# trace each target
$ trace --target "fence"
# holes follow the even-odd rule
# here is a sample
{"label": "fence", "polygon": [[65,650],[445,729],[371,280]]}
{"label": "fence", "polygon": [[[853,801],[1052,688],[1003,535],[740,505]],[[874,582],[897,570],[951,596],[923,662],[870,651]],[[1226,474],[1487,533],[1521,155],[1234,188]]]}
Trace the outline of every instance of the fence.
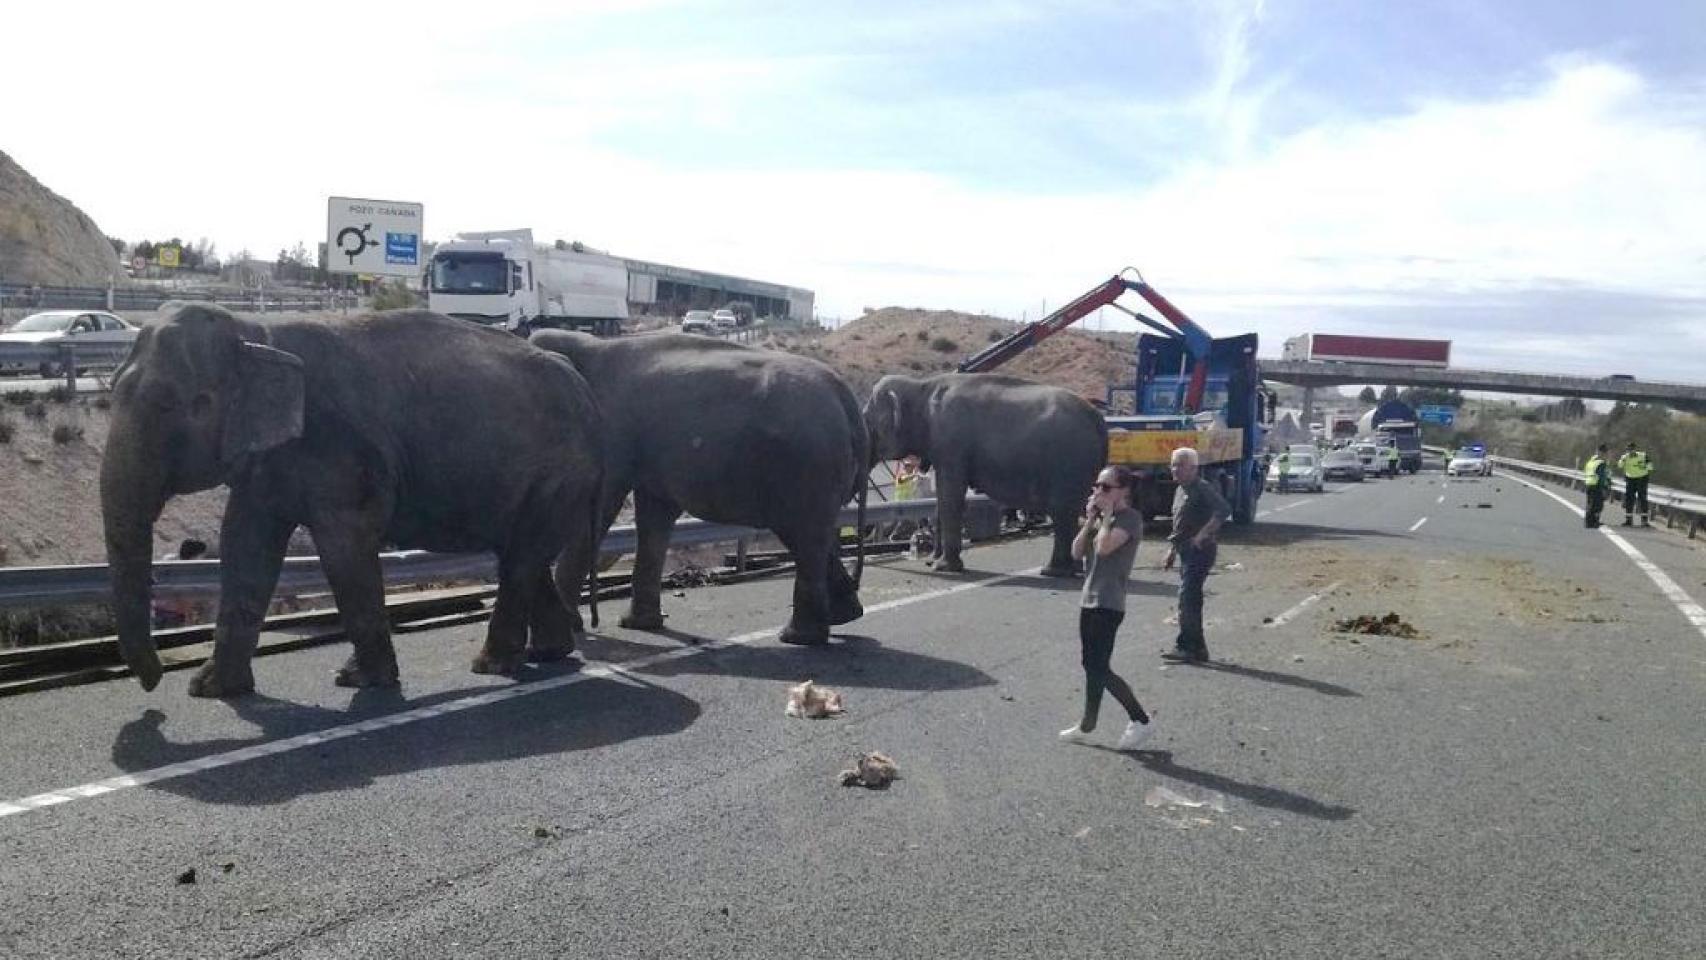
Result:
{"label": "fence", "polygon": [[341,291],[276,293],[259,290],[236,295],[214,295],[149,287],[87,287],[11,284],[0,281],[0,307],[15,310],[83,309],[129,311],[151,311],[170,301],[212,302],[231,310],[246,312],[326,311],[356,306],[358,297],[354,294]]}
{"label": "fence", "polygon": [[[0,607],[49,606],[107,602],[112,597],[108,566],[100,564],[0,568]],[[457,581],[495,579],[496,563],[492,554],[440,554],[421,551],[406,551],[381,554],[386,586],[393,587]],[[154,564],[155,590],[158,595],[203,596],[219,593],[220,571],[218,560],[162,561]],[[287,557],[275,592],[281,596],[329,591],[318,556]],[[671,546],[713,543],[743,542],[761,532],[750,528],[688,520],[675,524]],[[881,524],[934,517],[934,499],[868,504],[866,523]],[[1001,507],[983,496],[967,497],[967,525],[977,539],[1000,530]],[[633,553],[638,545],[634,526],[612,527],[600,545],[603,553]],[[839,522],[848,526],[857,522],[856,507],[845,508]]]}

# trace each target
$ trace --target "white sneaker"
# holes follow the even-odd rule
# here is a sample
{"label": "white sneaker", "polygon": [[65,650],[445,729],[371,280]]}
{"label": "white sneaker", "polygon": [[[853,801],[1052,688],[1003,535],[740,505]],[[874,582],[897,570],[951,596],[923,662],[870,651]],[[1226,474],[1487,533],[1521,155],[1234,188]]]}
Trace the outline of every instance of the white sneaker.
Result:
{"label": "white sneaker", "polygon": [[1146,724],[1133,721],[1128,723],[1119,740],[1116,749],[1123,752],[1139,751],[1153,733],[1155,724],[1152,717],[1151,722]]}
{"label": "white sneaker", "polygon": [[1079,725],[1075,725],[1059,732],[1059,738],[1063,741],[1076,744],[1090,744],[1092,735],[1082,730]]}

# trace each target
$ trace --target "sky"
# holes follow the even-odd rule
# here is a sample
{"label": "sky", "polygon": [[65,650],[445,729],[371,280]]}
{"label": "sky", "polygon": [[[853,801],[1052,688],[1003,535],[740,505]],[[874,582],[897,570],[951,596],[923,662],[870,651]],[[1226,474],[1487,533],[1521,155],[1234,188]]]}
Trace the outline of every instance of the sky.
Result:
{"label": "sky", "polygon": [[[5,16],[13,42],[1,60],[0,148],[119,238],[210,237],[225,255],[245,248],[260,256],[323,239],[328,195],[423,202],[427,237],[518,226],[625,255],[811,288],[829,322],[886,305],[957,309],[1032,320],[1130,265],[1214,334],[1259,333],[1265,355],[1299,332],[1449,337],[1457,365],[1706,382],[1706,4],[1673,0],[1420,0],[1404,4],[1343,0],[1105,0],[806,3],[526,0],[497,3],[126,3],[25,4]],[[1110,310],[1090,326],[1132,327]]]}

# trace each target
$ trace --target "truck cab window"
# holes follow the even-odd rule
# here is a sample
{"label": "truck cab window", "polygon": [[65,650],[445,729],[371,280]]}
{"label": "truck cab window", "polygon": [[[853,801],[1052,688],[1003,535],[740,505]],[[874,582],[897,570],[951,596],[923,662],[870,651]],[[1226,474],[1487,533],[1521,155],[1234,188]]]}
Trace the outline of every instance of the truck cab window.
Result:
{"label": "truck cab window", "polygon": [[516,292],[521,290],[525,287],[525,282],[523,276],[523,269],[520,263],[510,262],[510,292]]}

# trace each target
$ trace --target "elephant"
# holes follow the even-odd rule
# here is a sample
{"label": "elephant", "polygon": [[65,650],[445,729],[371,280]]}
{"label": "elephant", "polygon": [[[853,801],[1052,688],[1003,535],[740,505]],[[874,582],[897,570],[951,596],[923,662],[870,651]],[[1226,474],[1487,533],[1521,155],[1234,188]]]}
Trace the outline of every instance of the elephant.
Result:
{"label": "elephant", "polygon": [[917,455],[923,467],[936,469],[937,513],[934,568],[942,572],[963,572],[961,553],[964,500],[969,487],[1009,507],[1049,513],[1055,540],[1044,576],[1076,576],[1070,547],[1091,485],[1106,462],[1108,430],[1104,419],[1089,402],[1066,389],[1002,375],[946,373],[924,378],[890,375],[877,381],[864,408],[877,456],[885,460]]}
{"label": "elephant", "polygon": [[[600,535],[613,523],[629,492],[633,493],[638,541],[630,607],[620,624],[633,629],[662,629],[661,575],[672,527],[683,511],[712,522],[769,529],[780,538],[796,559],[792,614],[779,639],[792,644],[826,644],[830,628],[863,616],[856,583],[840,562],[837,518],[844,505],[857,496],[862,504],[867,481],[868,437],[855,395],[828,366],[810,359],[709,338],[673,333],[602,339],[582,333],[548,330],[532,333],[532,344],[567,357],[591,385],[609,428]],[[593,558],[590,550],[559,571],[559,579],[584,577]]]}
{"label": "elephant", "polygon": [[330,321],[248,322],[212,305],[190,305],[142,332],[114,380],[112,425],[100,472],[100,493],[120,652],[145,689],[156,686],[163,668],[150,633],[151,531],[169,497],[225,485],[230,492],[220,531],[221,587],[213,654],[189,683],[192,696],[227,697],[253,691],[252,659],[290,537],[300,524],[310,530],[353,652],[335,678],[340,686],[395,686],[400,680],[386,611],[379,553],[384,545],[450,552],[496,552],[499,585],[484,647],[472,664],[476,673],[512,673],[525,657],[559,660],[573,650],[573,628],[558,589],[578,600],[578,582],[552,585],[551,564],[570,544],[591,540],[603,463],[604,427],[588,385],[571,365],[512,336],[425,311],[392,311]]}

